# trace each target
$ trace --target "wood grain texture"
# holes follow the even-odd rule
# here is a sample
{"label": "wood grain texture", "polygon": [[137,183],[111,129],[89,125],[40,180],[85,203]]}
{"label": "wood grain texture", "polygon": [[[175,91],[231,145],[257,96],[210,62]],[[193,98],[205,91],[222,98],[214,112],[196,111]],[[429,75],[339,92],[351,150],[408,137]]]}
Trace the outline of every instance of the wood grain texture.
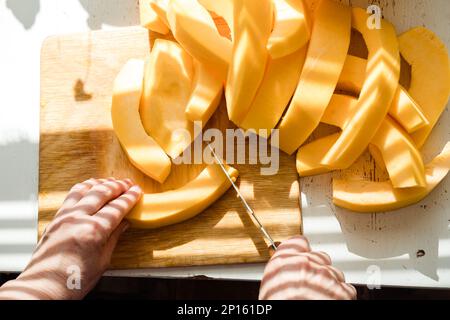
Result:
{"label": "wood grain texture", "polygon": [[[39,229],[40,235],[62,202],[67,192],[73,184],[91,177],[129,177],[142,186],[145,192],[152,193],[178,188],[194,178],[202,169],[204,165],[172,165],[172,173],[163,186],[146,177],[129,163],[112,129],[110,112],[112,85],[115,76],[126,61],[131,58],[145,58],[156,35],[140,28],[132,27],[113,31],[100,31],[82,34],[53,37],[44,42],[41,55],[41,129],[39,185]],[[230,189],[222,198],[198,216],[186,222],[157,230],[127,230],[113,255],[112,269],[122,269],[260,262],[268,260],[267,243],[242,206],[234,191]],[[280,172],[275,176],[260,176],[260,165],[234,165],[240,172],[239,187],[276,241],[281,241],[301,232],[301,221],[299,203],[299,190],[294,158],[280,154]],[[227,119],[226,108],[224,101],[207,126],[222,129],[234,127]]]}

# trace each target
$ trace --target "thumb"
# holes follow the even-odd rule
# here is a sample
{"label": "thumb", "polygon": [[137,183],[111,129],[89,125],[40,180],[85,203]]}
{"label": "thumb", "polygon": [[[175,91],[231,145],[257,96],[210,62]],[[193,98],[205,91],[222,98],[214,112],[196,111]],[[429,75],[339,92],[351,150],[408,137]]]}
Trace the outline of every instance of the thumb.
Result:
{"label": "thumb", "polygon": [[119,225],[112,233],[106,244],[105,250],[106,255],[110,257],[112,254],[116,246],[121,235],[129,228],[130,224],[127,220],[123,220]]}

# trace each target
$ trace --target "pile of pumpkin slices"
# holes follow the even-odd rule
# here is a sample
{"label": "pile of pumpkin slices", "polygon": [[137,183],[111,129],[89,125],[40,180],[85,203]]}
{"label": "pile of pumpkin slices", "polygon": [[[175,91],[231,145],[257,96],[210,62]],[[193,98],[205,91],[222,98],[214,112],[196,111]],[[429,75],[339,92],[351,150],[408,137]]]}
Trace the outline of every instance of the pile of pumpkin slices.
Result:
{"label": "pile of pumpkin slices", "polygon": [[[333,180],[333,200],[336,205],[358,212],[390,211],[416,203],[428,195],[445,177],[450,169],[450,143],[430,164],[424,165],[420,151],[446,107],[450,93],[450,72],[448,51],[441,40],[432,32],[422,27],[412,29],[399,36],[391,23],[371,15],[361,8],[353,8],[331,0],[140,0],[141,26],[162,35],[155,42],[146,62],[133,60],[126,64],[115,83],[112,112],[115,131],[131,162],[150,177],[163,184],[170,172],[171,159],[176,159],[192,142],[195,134],[179,135],[180,129],[193,133],[194,122],[201,121],[203,125],[211,118],[225,93],[229,119],[242,129],[251,129],[268,138],[272,129],[278,129],[280,149],[288,154],[297,153],[297,170],[301,177],[348,169],[367,149],[379,166],[386,169],[390,179],[384,182]],[[162,195],[147,195],[129,216],[143,226],[159,226],[182,221],[198,213],[224,193],[230,185],[218,173],[219,168],[213,165],[206,168],[200,177],[205,186],[205,194],[196,194],[188,185],[183,188],[183,197],[194,196],[189,208],[168,204],[170,197]],[[322,122],[339,128],[339,132],[311,142],[307,140]],[[359,34],[366,53],[358,56],[349,53],[351,38]],[[400,85],[401,57],[411,66],[410,85]],[[170,32],[175,40],[167,40]],[[237,172],[229,167],[236,179]]]}

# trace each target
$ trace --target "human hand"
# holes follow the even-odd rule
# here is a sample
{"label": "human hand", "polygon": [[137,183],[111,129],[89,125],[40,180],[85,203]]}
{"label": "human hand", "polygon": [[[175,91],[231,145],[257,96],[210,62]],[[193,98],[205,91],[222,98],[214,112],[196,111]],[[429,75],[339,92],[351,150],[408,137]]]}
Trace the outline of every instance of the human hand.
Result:
{"label": "human hand", "polygon": [[55,216],[54,220],[47,226],[29,264],[21,275],[16,279],[5,284],[0,290],[0,298],[19,299],[81,299],[93,288],[110,263],[111,256],[120,236],[128,228],[128,222],[122,221],[125,216],[134,206],[142,195],[141,189],[129,180],[117,180],[113,178],[107,179],[91,179],[76,185],[72,188]]}
{"label": "human hand", "polygon": [[345,279],[343,273],[331,265],[331,259],[326,253],[318,252],[312,252],[309,243],[305,237],[297,236],[281,244],[265,268],[264,275],[261,284],[259,298],[263,300],[323,300],[334,299],[345,300],[356,299],[356,290],[352,285],[345,283]]}

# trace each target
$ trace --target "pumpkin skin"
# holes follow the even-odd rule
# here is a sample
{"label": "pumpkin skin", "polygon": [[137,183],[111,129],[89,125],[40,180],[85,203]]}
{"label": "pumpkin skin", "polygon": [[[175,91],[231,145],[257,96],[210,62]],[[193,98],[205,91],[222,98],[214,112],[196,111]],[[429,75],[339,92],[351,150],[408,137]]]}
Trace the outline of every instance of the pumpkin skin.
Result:
{"label": "pumpkin skin", "polygon": [[[213,164],[206,167],[197,178],[178,189],[166,192],[153,194],[145,194],[131,212],[127,215],[126,219],[131,223],[133,227],[151,229],[159,228],[184,221],[193,217],[200,213],[222,196],[232,185],[218,164]],[[234,181],[237,179],[239,172],[233,168],[226,165],[224,166]]]}
{"label": "pumpkin skin", "polygon": [[148,176],[161,183],[163,183],[169,174],[171,169],[171,162],[164,151],[152,137],[148,136],[141,122],[139,111],[139,106],[142,93],[144,70],[144,61],[138,60],[130,60],[124,66],[116,78],[114,84],[111,112],[113,128],[123,148],[132,164]]}

